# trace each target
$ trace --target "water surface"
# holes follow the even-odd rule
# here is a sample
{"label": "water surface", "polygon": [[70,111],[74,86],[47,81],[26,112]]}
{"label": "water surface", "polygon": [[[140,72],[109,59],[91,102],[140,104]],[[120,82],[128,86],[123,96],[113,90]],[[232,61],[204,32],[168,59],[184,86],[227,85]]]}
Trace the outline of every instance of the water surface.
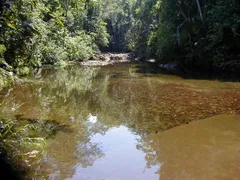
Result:
{"label": "water surface", "polygon": [[55,121],[69,128],[69,131],[59,131],[49,138],[46,156],[38,161],[38,166],[28,175],[32,178],[39,179],[104,179],[115,180],[144,179],[148,180],[161,179],[240,179],[239,171],[240,137],[239,117],[240,107],[240,83],[203,80],[184,79],[177,76],[162,74],[152,74],[142,70],[142,66],[138,64],[120,64],[103,67],[88,67],[72,66],[60,70],[50,68],[38,70],[23,83],[12,88],[3,90],[0,94],[0,115],[4,117],[21,119]]}

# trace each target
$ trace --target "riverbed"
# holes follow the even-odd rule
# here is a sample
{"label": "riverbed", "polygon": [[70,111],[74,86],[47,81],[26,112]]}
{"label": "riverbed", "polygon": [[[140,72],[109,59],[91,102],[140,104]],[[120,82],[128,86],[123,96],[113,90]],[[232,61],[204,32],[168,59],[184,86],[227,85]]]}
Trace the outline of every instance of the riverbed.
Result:
{"label": "riverbed", "polygon": [[46,68],[37,70],[29,77],[24,80],[25,83],[18,84],[9,89],[4,89],[0,94],[0,116],[8,118],[22,120],[41,120],[54,121],[69,128],[59,132],[47,139],[47,147],[45,155],[36,159],[37,163],[27,175],[25,179],[41,179],[112,180],[131,180],[200,179],[240,179],[240,83],[215,80],[203,80],[185,79],[181,77],[160,72],[154,73],[147,71],[146,65],[134,63],[123,63],[97,67],[84,67],[77,65],[67,67],[63,69]]}

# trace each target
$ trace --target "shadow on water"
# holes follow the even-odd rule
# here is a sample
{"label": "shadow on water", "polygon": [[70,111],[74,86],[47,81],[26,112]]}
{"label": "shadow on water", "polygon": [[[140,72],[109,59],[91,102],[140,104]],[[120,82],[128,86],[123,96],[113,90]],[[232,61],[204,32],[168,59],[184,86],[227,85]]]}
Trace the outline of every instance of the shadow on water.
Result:
{"label": "shadow on water", "polygon": [[26,172],[15,170],[20,168],[13,168],[13,167],[12,163],[8,160],[6,151],[2,149],[0,149],[1,154],[0,155],[0,170],[1,178],[15,180],[22,180],[24,176],[24,175]]}
{"label": "shadow on water", "polygon": [[[30,153],[40,153],[40,151],[45,149],[40,148],[39,150],[32,150],[33,147],[38,148],[38,146],[45,146],[40,144],[41,142],[37,142],[35,145],[34,139],[47,139],[52,138],[61,132],[67,133],[71,133],[73,132],[69,125],[63,124],[56,121],[57,120],[35,119],[25,118],[21,115],[15,115],[15,120],[1,119],[4,123],[1,127],[1,138],[4,142],[0,142],[0,167],[1,165],[0,171],[1,177],[4,177],[4,179],[9,179],[18,180],[27,179],[27,175],[29,171],[31,171],[30,165],[22,165],[30,161],[36,161],[26,156],[32,157],[30,156],[35,157],[35,155]],[[28,140],[25,141],[24,139],[30,139],[30,141]],[[10,123],[12,120],[15,123]],[[46,144],[43,140],[42,143]],[[8,122],[10,125],[8,126]],[[26,133],[23,132],[26,131]]]}
{"label": "shadow on water", "polygon": [[142,62],[137,65],[138,70],[136,71],[137,73],[150,74],[148,75],[155,74],[160,74],[173,75],[177,75],[181,73],[179,72],[175,69],[169,70],[159,67],[157,63],[150,63],[146,62],[144,63]]}
{"label": "shadow on water", "polygon": [[177,67],[171,67],[164,68],[160,67],[158,63],[142,62],[140,63],[139,63],[137,72],[146,74],[146,76],[155,75],[153,74],[158,74],[173,75],[182,77],[184,79],[206,80],[217,80],[221,82],[238,82],[240,81],[240,77],[238,76],[234,76],[226,72],[218,73],[213,74],[212,70],[206,71],[200,71],[196,70],[194,71],[184,69],[186,70],[184,70]]}
{"label": "shadow on water", "polygon": [[33,125],[32,126],[34,130],[34,133],[38,134],[40,137],[45,138],[50,138],[54,137],[57,133],[62,132],[68,133],[72,133],[73,131],[70,127],[69,125],[64,124],[60,123],[55,120],[38,119],[24,118],[23,115],[15,115],[17,121],[21,124]]}

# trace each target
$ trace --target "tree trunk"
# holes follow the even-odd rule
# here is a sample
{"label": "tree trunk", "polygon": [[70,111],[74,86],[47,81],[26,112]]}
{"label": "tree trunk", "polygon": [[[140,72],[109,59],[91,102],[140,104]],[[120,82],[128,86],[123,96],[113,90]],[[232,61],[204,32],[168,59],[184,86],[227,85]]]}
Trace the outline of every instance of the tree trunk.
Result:
{"label": "tree trunk", "polygon": [[198,10],[200,15],[200,17],[203,23],[204,23],[202,12],[201,7],[199,1],[200,0],[196,0],[197,6],[198,6]]}

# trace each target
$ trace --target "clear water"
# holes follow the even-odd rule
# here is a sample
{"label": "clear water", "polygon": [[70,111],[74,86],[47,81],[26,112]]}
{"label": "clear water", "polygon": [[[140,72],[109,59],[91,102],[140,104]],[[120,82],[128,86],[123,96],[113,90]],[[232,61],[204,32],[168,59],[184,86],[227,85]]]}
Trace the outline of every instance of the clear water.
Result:
{"label": "clear water", "polygon": [[4,117],[27,119],[55,121],[68,127],[71,131],[60,131],[54,136],[48,139],[48,146],[46,155],[43,159],[39,159],[39,164],[29,175],[31,179],[40,179],[115,180],[194,179],[240,179],[239,169],[240,157],[240,118],[238,114],[240,109],[240,83],[203,80],[184,79],[180,77],[163,74],[152,74],[145,67],[138,64],[119,64],[103,67],[87,67],[73,66],[60,70],[48,68],[37,71],[23,83],[12,88],[3,90],[0,94],[0,115]]}

